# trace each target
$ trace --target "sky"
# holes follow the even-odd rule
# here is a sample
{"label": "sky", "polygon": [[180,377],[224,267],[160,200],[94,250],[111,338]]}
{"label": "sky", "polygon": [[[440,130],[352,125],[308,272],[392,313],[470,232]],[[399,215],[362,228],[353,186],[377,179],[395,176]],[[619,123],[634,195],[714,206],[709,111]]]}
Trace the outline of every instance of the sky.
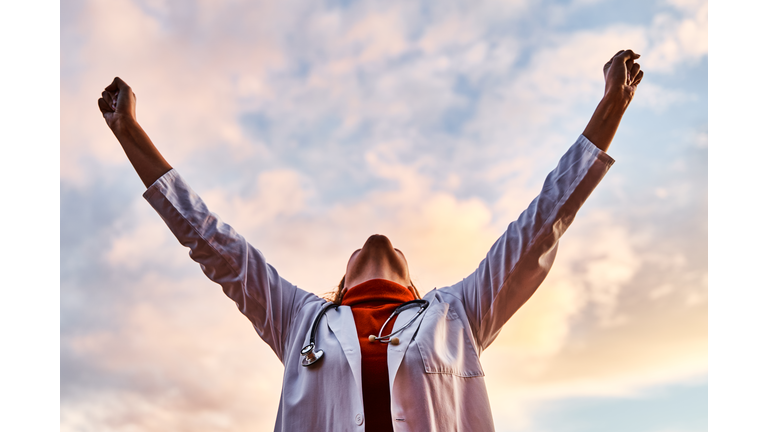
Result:
{"label": "sky", "polygon": [[408,259],[413,280],[422,292],[454,283],[474,270],[493,242],[537,194],[547,173],[582,131],[603,93],[602,65],[619,49],[635,49],[645,76],[608,152],[616,161],[563,238],[551,274],[481,357],[497,431],[564,431],[694,432],[707,430],[708,372],[708,4],[697,0],[672,0],[631,3],[605,0],[543,1],[521,0],[461,1],[127,1],[67,0],[60,3],[60,421],[61,431],[272,430],[280,394],[282,365],[218,286],[209,282],[142,197],[144,189],[98,111],[96,100],[115,75],[124,79],[137,94],[137,118],[159,149],[213,210],[258,248],[288,281],[319,295],[332,290],[343,274],[348,257],[372,233],[386,234]]}

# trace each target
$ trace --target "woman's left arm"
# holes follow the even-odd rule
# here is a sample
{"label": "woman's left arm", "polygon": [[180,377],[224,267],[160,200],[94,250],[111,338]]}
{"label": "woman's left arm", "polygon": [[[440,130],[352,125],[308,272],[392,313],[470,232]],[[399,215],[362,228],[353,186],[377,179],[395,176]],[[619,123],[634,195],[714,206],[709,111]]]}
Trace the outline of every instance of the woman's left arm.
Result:
{"label": "woman's left arm", "polygon": [[640,56],[628,50],[617,53],[605,66],[606,88],[604,96],[583,133],[560,160],[557,166],[547,177],[540,193],[495,243],[476,271],[460,282],[442,291],[459,298],[463,305],[479,350],[485,349],[495,338],[509,318],[530,298],[549,272],[554,261],[559,239],[572,222],[577,212],[613,163],[613,159],[605,153],[613,138],[623,115],[643,75],[638,64],[633,62]]}

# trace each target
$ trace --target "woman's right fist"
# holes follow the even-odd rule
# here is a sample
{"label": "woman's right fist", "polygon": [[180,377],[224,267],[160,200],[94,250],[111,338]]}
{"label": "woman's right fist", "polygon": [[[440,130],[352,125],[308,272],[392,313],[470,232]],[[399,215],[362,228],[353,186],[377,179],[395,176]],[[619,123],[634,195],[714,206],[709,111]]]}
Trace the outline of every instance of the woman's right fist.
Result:
{"label": "woman's right fist", "polygon": [[134,93],[130,87],[119,77],[115,77],[112,83],[106,87],[98,102],[99,108],[105,120],[112,131],[116,134],[129,124],[136,121],[135,106],[136,108],[136,98]]}

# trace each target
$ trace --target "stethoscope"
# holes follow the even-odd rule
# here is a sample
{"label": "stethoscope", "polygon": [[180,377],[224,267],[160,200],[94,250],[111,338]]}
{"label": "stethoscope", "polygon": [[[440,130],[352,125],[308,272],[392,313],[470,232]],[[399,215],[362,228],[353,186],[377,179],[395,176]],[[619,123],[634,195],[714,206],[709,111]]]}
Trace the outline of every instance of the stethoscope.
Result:
{"label": "stethoscope", "polygon": [[[398,345],[400,341],[395,335],[399,334],[411,325],[429,305],[428,301],[421,299],[406,302],[397,307],[387,319],[377,335],[379,336],[369,335],[369,342],[377,341],[394,345]],[[315,340],[318,323],[328,310],[338,308],[339,304],[329,303],[323,307],[314,320],[310,333],[310,339],[309,344],[302,348],[301,352],[302,358],[301,362],[302,366],[308,367],[321,359],[324,353],[321,349],[315,350]],[[383,336],[381,334],[386,327],[390,320],[403,311],[418,305],[419,309],[414,317],[407,323],[400,328],[387,335]]]}

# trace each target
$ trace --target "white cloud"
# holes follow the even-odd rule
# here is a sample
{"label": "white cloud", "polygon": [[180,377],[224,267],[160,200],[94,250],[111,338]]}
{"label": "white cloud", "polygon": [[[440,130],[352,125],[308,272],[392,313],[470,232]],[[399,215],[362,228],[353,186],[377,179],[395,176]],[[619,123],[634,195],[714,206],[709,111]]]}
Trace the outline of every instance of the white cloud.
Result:
{"label": "white cloud", "polygon": [[636,97],[636,105],[650,108],[658,112],[663,112],[673,105],[691,101],[694,101],[698,98],[693,94],[682,91],[662,87],[650,82],[644,82],[640,84],[641,88],[638,91],[638,97]]}
{"label": "white cloud", "polygon": [[701,8],[706,7],[708,3],[707,0],[665,0],[665,4],[666,3],[684,12],[695,14],[701,10]]}
{"label": "white cloud", "polygon": [[[126,163],[121,149],[102,119],[96,104],[102,90],[116,76],[121,76],[133,89],[137,96],[137,116],[143,127],[172,163],[209,149],[213,145],[222,146],[243,156],[258,154],[245,138],[238,122],[238,97],[228,75],[235,71],[244,76],[240,89],[265,90],[255,83],[262,82],[268,70],[283,62],[279,47],[267,44],[249,44],[244,40],[230,37],[210,40],[202,47],[186,40],[180,40],[157,20],[130,1],[122,0],[109,3],[94,1],[85,3],[78,22],[70,24],[99,37],[86,38],[83,44],[63,51],[63,63],[69,63],[76,72],[62,81],[61,91],[62,115],[62,180],[82,186],[94,178],[83,163],[83,158],[92,158],[108,165]],[[88,64],[81,63],[81,59],[88,59]]]}
{"label": "white cloud", "polygon": [[[541,287],[510,321],[482,358],[486,374],[493,377],[488,386],[497,424],[512,421],[521,425],[511,430],[525,430],[535,416],[536,408],[549,401],[572,397],[597,396],[611,397],[636,395],[655,385],[690,380],[701,380],[707,372],[707,334],[706,281],[699,278],[677,277],[681,273],[689,272],[690,264],[683,255],[664,256],[645,251],[647,236],[644,232],[632,232],[615,216],[600,210],[580,214],[563,239],[552,271]],[[668,284],[655,287],[645,286],[640,270],[653,272]],[[508,410],[526,413],[523,418],[509,418]],[[645,301],[639,298],[646,292]]]}
{"label": "white cloud", "polygon": [[172,280],[156,274],[148,274],[135,281],[135,289],[139,290],[142,301],[120,307],[122,324],[116,331],[96,330],[89,333],[62,338],[62,346],[92,377],[110,375],[112,384],[80,388],[62,401],[62,430],[158,430],[228,430],[232,423],[258,430],[272,428],[277,407],[281,377],[281,365],[271,350],[261,342],[245,318],[239,314],[231,301],[202,277],[182,280]]}
{"label": "white cloud", "polygon": [[[139,119],[172,164],[190,165],[190,184],[204,183],[204,165],[226,172],[228,164],[255,167],[241,175],[254,181],[221,178],[221,185],[198,190],[210,207],[249,239],[288,280],[319,294],[332,289],[343,273],[349,254],[374,233],[386,233],[408,258],[415,282],[422,292],[455,282],[473,270],[502,230],[535,197],[544,175],[580,131],[603,91],[602,64],[619,48],[631,47],[644,55],[640,61],[647,73],[670,73],[707,55],[705,2],[674,1],[674,13],[658,14],[650,25],[612,25],[573,32],[552,32],[548,38],[532,41],[498,29],[522,19],[537,5],[522,1],[472,3],[444,2],[423,19],[417,4],[361,2],[328,10],[298,2],[199,2],[187,21],[169,2],[151,0],[138,4],[123,0],[109,3],[86,2],[76,24],[84,41],[78,49],[62,41],[62,62],[80,71],[62,78],[62,182],[83,187],[117,174],[111,168],[127,161],[95,107],[99,92],[117,74],[137,90]],[[648,253],[648,232],[622,221],[619,208],[600,206],[581,214],[563,241],[553,272],[537,294],[522,308],[483,357],[496,419],[525,429],[538,402],[566,396],[629,394],[649,385],[700,376],[706,372],[706,274],[674,253]],[[62,400],[62,430],[218,430],[233,424],[256,430],[272,428],[279,391],[280,365],[218,288],[207,281],[145,202],[139,200],[113,224],[117,234],[105,259],[113,274],[137,273],[161,260],[180,280],[148,271],[131,284],[139,301],[114,308],[119,328],[63,337],[63,347],[113,377],[128,378],[135,385],[91,388],[87,396]],[[647,78],[635,102],[657,111],[689,103],[695,95],[663,88]],[[463,128],[453,136],[443,131],[443,115],[450,109],[465,109]],[[658,198],[679,204],[692,185],[686,183],[657,189]],[[267,132],[252,133],[240,122],[244,113],[264,115]],[[664,282],[648,286],[636,285],[646,267],[659,272]],[[343,196],[327,192],[335,180],[355,190]],[[698,132],[690,140],[706,147],[706,132]],[[460,75],[470,88],[454,91]]]}
{"label": "white cloud", "polygon": [[678,65],[696,61],[708,54],[708,2],[682,0],[674,2],[687,14],[680,19],[666,13],[660,13],[655,16],[651,28],[647,30],[652,48],[648,54],[642,58],[641,63],[646,71],[666,73],[672,73]]}

